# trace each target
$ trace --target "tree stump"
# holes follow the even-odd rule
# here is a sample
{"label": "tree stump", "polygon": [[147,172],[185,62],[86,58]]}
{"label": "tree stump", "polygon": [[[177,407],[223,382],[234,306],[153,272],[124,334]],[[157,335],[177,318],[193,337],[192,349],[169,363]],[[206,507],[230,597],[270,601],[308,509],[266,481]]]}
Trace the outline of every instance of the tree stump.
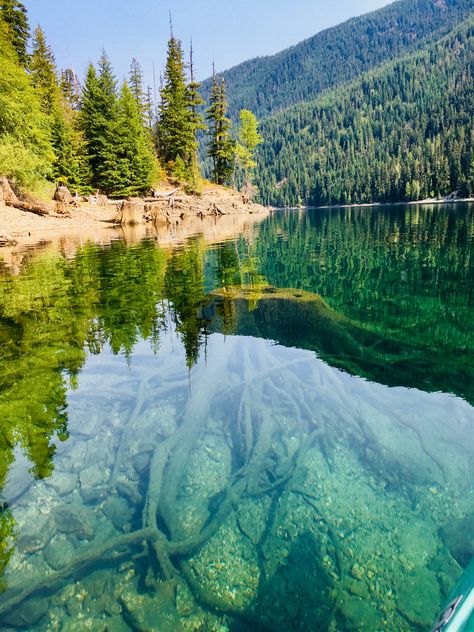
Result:
{"label": "tree stump", "polygon": [[68,205],[74,203],[74,199],[72,195],[69,191],[66,185],[62,184],[58,184],[55,191],[53,198],[56,202]]}
{"label": "tree stump", "polygon": [[142,223],[145,212],[145,202],[140,198],[130,198],[122,202],[114,222],[124,225],[133,225]]}

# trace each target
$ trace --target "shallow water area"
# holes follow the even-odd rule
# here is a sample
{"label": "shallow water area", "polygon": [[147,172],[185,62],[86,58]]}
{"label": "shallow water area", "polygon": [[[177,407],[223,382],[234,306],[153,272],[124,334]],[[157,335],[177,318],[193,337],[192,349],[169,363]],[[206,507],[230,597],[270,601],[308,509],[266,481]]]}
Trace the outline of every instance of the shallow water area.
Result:
{"label": "shallow water area", "polygon": [[15,275],[6,268],[0,282],[1,417],[0,626],[6,630],[331,630],[404,631],[428,629],[474,553],[474,420],[473,397],[474,209],[470,205],[447,209],[419,208],[316,210],[277,213],[232,239],[211,246],[197,235],[177,247],[164,249],[148,238],[129,245],[121,239],[105,246],[85,245],[69,258],[54,249],[30,254]]}

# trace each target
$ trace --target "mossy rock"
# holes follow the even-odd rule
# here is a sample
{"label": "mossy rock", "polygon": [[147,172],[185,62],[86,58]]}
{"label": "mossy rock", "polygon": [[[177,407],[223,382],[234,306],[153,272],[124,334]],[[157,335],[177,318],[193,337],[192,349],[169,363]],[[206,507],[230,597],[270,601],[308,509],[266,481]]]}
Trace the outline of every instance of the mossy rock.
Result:
{"label": "mossy rock", "polygon": [[410,574],[405,576],[397,592],[396,601],[397,610],[411,625],[418,626],[423,629],[429,629],[441,607],[441,596],[439,584],[435,573],[425,568],[416,568]]}

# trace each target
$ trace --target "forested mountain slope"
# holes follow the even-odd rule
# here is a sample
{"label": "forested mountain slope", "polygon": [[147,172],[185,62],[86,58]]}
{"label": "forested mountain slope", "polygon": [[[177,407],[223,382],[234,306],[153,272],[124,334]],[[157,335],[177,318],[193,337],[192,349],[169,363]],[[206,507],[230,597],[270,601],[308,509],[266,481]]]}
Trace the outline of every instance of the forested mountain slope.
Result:
{"label": "forested mountain slope", "polygon": [[[452,27],[466,18],[473,9],[472,0],[400,0],[379,10],[350,20],[335,27],[326,30],[296,45],[273,56],[261,57],[249,60],[218,75],[225,79],[229,100],[229,115],[235,120],[240,109],[251,109],[260,119],[276,110],[314,98],[324,90],[350,80],[371,69],[408,51],[417,50],[429,41],[447,34]],[[211,88],[211,79],[203,83],[204,95],[208,95]]]}
{"label": "forested mountain slope", "polygon": [[474,19],[472,15],[448,35],[419,52],[407,55],[378,69],[367,73],[352,83],[325,93],[313,101],[296,105],[265,120],[261,130],[264,141],[259,154],[257,180],[262,201],[280,206],[307,204],[346,203],[416,199],[457,191],[464,196],[474,194],[474,113],[473,46]]}

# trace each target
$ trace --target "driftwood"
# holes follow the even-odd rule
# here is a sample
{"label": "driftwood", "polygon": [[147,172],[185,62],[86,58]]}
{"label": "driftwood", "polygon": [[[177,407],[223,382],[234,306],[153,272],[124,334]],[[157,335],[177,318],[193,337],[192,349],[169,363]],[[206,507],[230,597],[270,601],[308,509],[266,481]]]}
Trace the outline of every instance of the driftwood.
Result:
{"label": "driftwood", "polygon": [[35,200],[29,200],[27,201],[19,199],[13,190],[8,180],[5,176],[0,176],[0,201],[3,201],[6,205],[23,211],[30,212],[43,216],[54,213],[55,207],[50,204]]}
{"label": "driftwood", "polygon": [[55,209],[53,209],[45,203],[37,201],[31,202],[16,200],[18,201],[12,202],[6,202],[6,206],[11,206],[20,210],[30,212],[42,216],[49,215]]}
{"label": "driftwood", "polygon": [[4,201],[3,202],[8,205],[14,202],[18,202],[18,198],[11,187],[8,179],[4,176],[0,176],[0,202]]}
{"label": "driftwood", "polygon": [[178,191],[179,191],[179,187],[176,187],[175,189],[169,192],[170,191],[164,191],[162,192],[154,190],[152,196],[153,197],[145,198],[145,201],[150,202],[154,201],[161,198],[168,198],[172,196]]}

